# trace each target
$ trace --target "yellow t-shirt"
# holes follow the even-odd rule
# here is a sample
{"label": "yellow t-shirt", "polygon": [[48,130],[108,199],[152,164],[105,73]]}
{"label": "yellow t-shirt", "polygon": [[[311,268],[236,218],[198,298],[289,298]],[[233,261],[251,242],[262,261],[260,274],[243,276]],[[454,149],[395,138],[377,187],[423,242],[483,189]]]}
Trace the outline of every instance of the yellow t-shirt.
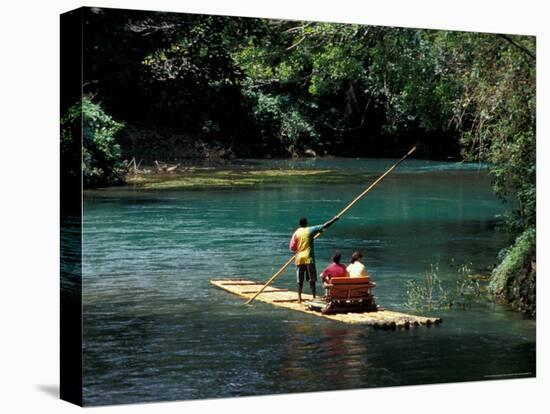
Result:
{"label": "yellow t-shirt", "polygon": [[315,263],[313,240],[316,234],[322,231],[324,225],[317,225],[319,226],[305,227],[301,227],[296,230],[293,235],[290,242],[290,249],[296,252],[296,256],[295,261],[296,265]]}

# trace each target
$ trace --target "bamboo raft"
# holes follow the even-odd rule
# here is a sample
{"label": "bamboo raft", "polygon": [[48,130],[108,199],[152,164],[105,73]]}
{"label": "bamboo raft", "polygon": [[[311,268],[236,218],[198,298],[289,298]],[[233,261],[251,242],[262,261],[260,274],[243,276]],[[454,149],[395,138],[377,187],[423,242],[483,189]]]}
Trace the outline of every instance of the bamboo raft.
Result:
{"label": "bamboo raft", "polygon": [[[440,323],[443,319],[435,317],[425,317],[412,315],[379,308],[378,311],[357,313],[353,312],[333,314],[325,314],[307,309],[307,302],[313,299],[311,295],[302,293],[302,304],[298,303],[296,292],[270,286],[270,287],[264,290],[262,294],[257,297],[257,300],[268,303],[272,305],[306,313],[312,315],[350,324],[362,324],[376,328],[388,329],[403,328],[407,329],[411,327],[422,326],[431,326]],[[217,279],[209,281],[211,284],[226,291],[242,297],[248,299],[252,297],[262,288],[263,283],[253,281],[244,279]]]}

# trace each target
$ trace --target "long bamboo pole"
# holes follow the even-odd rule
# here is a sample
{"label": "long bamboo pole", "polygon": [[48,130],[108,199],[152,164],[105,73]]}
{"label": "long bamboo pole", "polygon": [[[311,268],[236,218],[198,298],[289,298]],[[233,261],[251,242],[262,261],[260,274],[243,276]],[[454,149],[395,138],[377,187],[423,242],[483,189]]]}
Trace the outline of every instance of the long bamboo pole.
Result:
{"label": "long bamboo pole", "polygon": [[[403,161],[416,150],[416,145],[406,154],[377,179],[354,199],[342,210],[335,216],[339,218],[344,214],[373,188],[380,182],[390,173]],[[248,300],[245,304],[249,304],[258,296],[278,277],[285,271],[295,258],[297,254],[295,254],[271,277],[255,295]],[[322,233],[317,233],[314,239],[320,237]]]}

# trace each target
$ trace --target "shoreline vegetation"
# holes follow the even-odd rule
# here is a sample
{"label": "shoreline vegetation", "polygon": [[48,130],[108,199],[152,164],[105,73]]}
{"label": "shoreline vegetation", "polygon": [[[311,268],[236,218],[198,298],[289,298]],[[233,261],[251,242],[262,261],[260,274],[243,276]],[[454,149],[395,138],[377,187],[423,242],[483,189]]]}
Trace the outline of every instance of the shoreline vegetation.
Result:
{"label": "shoreline vegetation", "polygon": [[[82,173],[84,188],[102,188],[127,182],[144,188],[192,188],[211,185],[247,185],[284,178],[281,172],[207,174],[178,160],[204,160],[212,162],[242,158],[320,157],[329,155],[350,157],[397,158],[416,144],[415,158],[478,162],[488,165],[494,192],[509,208],[504,221],[512,243],[498,255],[499,265],[493,270],[489,290],[494,296],[535,317],[536,309],[536,45],[534,36],[525,36],[343,24],[94,8],[83,8],[85,70],[83,74],[83,99],[61,109],[61,176],[76,178]],[[154,166],[164,173],[188,168],[189,176],[165,179],[150,173],[125,177],[132,156],[134,170],[141,168],[140,160],[152,166],[157,159],[168,163]],[[303,173],[311,180],[322,177],[323,173]]]}
{"label": "shoreline vegetation", "polygon": [[318,176],[326,175],[332,170],[307,170],[303,169],[289,170],[277,169],[255,170],[219,170],[214,167],[189,167],[170,172],[156,171],[148,169],[141,173],[127,173],[125,181],[126,183],[145,190],[209,187],[253,186],[260,183],[285,181],[290,178],[301,177],[314,178]]}
{"label": "shoreline vegetation", "polygon": [[[366,181],[376,178],[371,177],[372,173],[365,172],[358,175],[357,171],[339,171],[323,168],[314,168],[312,164],[305,166],[300,165],[289,167],[286,162],[295,161],[301,162],[331,160],[336,158],[354,160],[363,158],[339,157],[328,156],[314,156],[290,158],[224,159],[196,159],[174,160],[175,164],[157,161],[144,165],[143,159],[136,162],[135,158],[123,161],[123,167],[115,171],[122,177],[117,185],[129,185],[143,190],[156,189],[167,189],[212,187],[251,186],[263,183],[280,183],[295,179],[331,183],[349,182],[361,177]],[[268,168],[255,169],[255,160],[271,160],[282,163]],[[476,170],[489,168],[485,164],[476,164]],[[462,166],[464,162],[455,162],[455,166]],[[447,160],[442,160],[439,162],[454,162]]]}

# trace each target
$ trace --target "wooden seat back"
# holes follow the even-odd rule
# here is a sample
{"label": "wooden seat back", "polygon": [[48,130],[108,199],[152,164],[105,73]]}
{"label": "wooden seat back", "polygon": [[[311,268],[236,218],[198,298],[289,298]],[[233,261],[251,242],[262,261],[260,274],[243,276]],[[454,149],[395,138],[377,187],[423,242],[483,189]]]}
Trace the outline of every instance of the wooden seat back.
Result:
{"label": "wooden seat back", "polygon": [[357,300],[370,297],[371,295],[371,289],[376,286],[368,277],[364,277],[354,278],[346,277],[344,278],[332,278],[329,283],[324,286],[327,287],[327,299],[332,300]]}

